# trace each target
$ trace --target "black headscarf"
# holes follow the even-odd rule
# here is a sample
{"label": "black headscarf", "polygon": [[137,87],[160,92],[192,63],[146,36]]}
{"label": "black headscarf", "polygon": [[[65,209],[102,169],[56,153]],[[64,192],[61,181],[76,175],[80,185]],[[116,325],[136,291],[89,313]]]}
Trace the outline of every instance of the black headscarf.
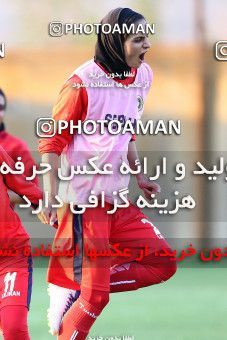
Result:
{"label": "black headscarf", "polygon": [[[124,50],[123,45],[129,34],[121,34],[117,32],[106,34],[100,30],[98,35],[96,44],[94,60],[98,63],[102,65],[108,72],[113,73],[123,74],[125,70],[128,73],[131,69],[127,64],[125,60]],[[110,24],[113,29],[115,24],[118,24],[121,31],[124,22],[128,28],[132,24],[144,18],[142,15],[128,8],[116,8],[110,12],[102,19],[101,24]],[[122,76],[121,79],[126,77]]]}

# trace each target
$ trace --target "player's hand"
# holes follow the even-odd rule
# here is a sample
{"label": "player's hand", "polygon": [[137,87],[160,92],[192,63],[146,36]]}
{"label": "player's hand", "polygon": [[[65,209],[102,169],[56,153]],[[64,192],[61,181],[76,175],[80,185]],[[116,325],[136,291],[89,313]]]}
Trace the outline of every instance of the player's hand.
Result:
{"label": "player's hand", "polygon": [[151,199],[151,194],[156,194],[161,192],[161,190],[160,186],[156,183],[149,180],[144,174],[140,174],[140,176],[137,176],[137,179],[138,185],[143,191],[147,199]]}
{"label": "player's hand", "polygon": [[52,227],[57,221],[57,210],[52,208],[44,208],[38,215],[38,217],[42,223],[46,224],[50,224]]}

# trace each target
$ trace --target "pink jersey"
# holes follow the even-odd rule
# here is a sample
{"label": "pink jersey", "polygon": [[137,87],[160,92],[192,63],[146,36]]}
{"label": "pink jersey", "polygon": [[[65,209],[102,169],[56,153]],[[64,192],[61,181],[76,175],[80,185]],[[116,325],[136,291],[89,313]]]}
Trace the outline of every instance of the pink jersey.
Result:
{"label": "pink jersey", "polygon": [[[113,175],[75,175],[71,181],[61,181],[59,188],[59,196],[66,202],[73,202],[77,204],[87,203],[87,199],[93,189],[97,196],[103,190],[105,193],[106,201],[113,204],[113,192],[128,187],[130,177],[127,175],[122,175],[119,170],[120,165],[123,161],[127,162],[128,145],[132,137],[130,132],[123,134],[113,135],[106,131],[103,135],[98,132],[91,135],[83,134],[75,134],[67,149],[62,153],[61,166],[63,174],[67,174],[71,165],[87,165],[89,159],[95,156],[98,156],[96,163],[100,169],[104,164],[109,163],[112,165]],[[117,82],[113,79],[107,78],[105,74],[97,80],[92,75],[99,74],[103,71],[92,59],[74,71],[71,77],[76,74],[86,86],[88,101],[86,120],[105,120],[118,119],[120,115],[125,121],[129,120],[132,122],[140,118],[143,111],[143,104],[152,82],[152,72],[149,66],[144,62],[138,70],[133,84],[141,84],[144,86],[138,87],[134,86],[122,87],[117,86]],[[107,87],[93,87],[92,84],[98,81],[109,85]]]}

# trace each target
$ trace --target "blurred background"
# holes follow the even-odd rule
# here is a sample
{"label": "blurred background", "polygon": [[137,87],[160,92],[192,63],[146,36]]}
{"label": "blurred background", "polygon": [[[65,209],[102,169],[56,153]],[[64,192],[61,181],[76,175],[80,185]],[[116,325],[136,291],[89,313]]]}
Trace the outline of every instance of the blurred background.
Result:
{"label": "blurred background", "polygon": [[[6,54],[5,59],[0,59],[0,86],[6,93],[8,100],[8,107],[5,120],[9,132],[25,140],[37,161],[39,157],[36,151],[38,138],[35,134],[35,121],[40,117],[50,116],[53,105],[64,82],[74,69],[94,56],[95,35],[76,35],[70,34],[52,38],[48,33],[48,24],[52,21],[61,21],[67,23],[98,23],[109,10],[118,7],[129,7],[143,14],[149,23],[155,23],[155,34],[150,36],[152,47],[146,57],[146,61],[154,71],[154,81],[145,105],[144,120],[181,120],[181,135],[138,136],[137,143],[141,156],[148,156],[151,172],[162,156],[166,156],[170,171],[177,162],[184,161],[188,169],[186,179],[179,183],[173,181],[172,175],[160,179],[163,197],[167,196],[176,189],[185,194],[192,194],[196,199],[196,208],[192,211],[164,217],[150,211],[145,211],[153,220],[172,245],[178,248],[192,242],[198,246],[226,246],[227,228],[227,215],[226,210],[227,194],[225,176],[212,183],[203,177],[191,176],[197,159],[211,165],[216,163],[222,155],[227,163],[227,61],[220,61],[215,58],[215,45],[217,41],[227,39],[226,11],[227,5],[226,0],[175,0],[145,1],[129,0],[67,1],[52,0],[33,2],[23,0],[6,2],[0,1],[1,14],[0,29],[0,43],[5,42]],[[225,284],[227,278],[225,259],[213,266],[206,263],[180,264],[180,268],[174,278],[166,284],[148,288],[134,293],[117,294],[111,298],[111,302],[93,328],[91,334],[95,336],[117,336],[130,335],[139,340],[156,339],[194,339],[198,340],[221,339],[226,335],[227,302]],[[34,286],[30,317],[31,339],[51,339],[47,332],[45,309],[48,304],[45,281],[46,261],[36,261],[34,273]],[[25,226],[34,239],[41,237],[45,239],[53,237],[54,231],[36,222],[32,222],[25,213],[21,213]],[[132,198],[136,197],[138,191],[133,180],[131,186]]]}

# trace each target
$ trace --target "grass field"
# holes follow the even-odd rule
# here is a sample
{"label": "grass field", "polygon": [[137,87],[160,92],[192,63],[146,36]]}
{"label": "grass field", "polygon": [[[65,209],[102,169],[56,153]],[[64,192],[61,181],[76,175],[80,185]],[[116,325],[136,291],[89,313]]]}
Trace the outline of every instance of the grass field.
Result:
{"label": "grass field", "polygon": [[[90,335],[94,338],[99,336],[103,336],[103,340],[107,337],[119,338],[124,335],[133,335],[135,340],[222,340],[227,338],[227,272],[225,268],[180,268],[175,276],[169,282],[139,290],[135,292],[112,294],[110,302],[92,329]],[[55,339],[48,332],[46,320],[46,311],[48,304],[48,299],[45,280],[45,268],[34,268],[34,278],[33,293],[29,321],[31,340],[42,340]]]}

